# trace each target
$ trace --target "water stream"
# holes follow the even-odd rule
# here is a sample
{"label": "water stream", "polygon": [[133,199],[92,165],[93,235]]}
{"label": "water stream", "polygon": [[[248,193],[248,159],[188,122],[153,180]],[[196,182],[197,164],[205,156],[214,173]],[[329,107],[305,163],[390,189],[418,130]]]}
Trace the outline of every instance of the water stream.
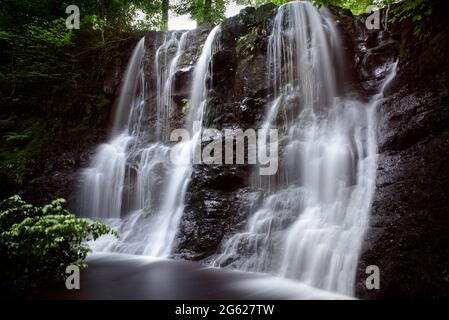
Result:
{"label": "water stream", "polygon": [[[275,176],[260,176],[255,169],[251,181],[253,187],[261,189],[264,195],[261,204],[255,205],[244,230],[228,237],[223,243],[220,251],[213,259],[213,266],[261,272],[298,280],[309,286],[346,295],[353,295],[356,270],[362,242],[368,225],[370,208],[374,192],[377,164],[377,106],[382,99],[385,88],[395,76],[396,62],[387,66],[388,73],[378,93],[367,102],[345,96],[338,80],[348,67],[342,64],[343,50],[335,22],[327,9],[318,9],[309,2],[297,1],[280,6],[273,22],[273,28],[268,40],[267,61],[270,70],[267,81],[273,89],[273,100],[267,106],[262,128],[278,128],[281,139],[279,169]],[[144,39],[140,40],[133,53],[125,73],[112,133],[109,141],[99,146],[90,166],[82,172],[79,196],[80,212],[88,216],[101,218],[118,230],[122,238],[104,237],[93,243],[93,250],[167,257],[172,253],[185,204],[185,196],[193,170],[192,157],[201,137],[203,118],[207,108],[208,96],[207,80],[213,71],[211,60],[214,53],[219,49],[220,25],[209,33],[195,66],[191,83],[189,105],[185,126],[192,138],[174,147],[169,143],[171,130],[170,123],[173,107],[172,94],[174,79],[187,43],[188,32],[173,32],[165,34],[165,39],[156,52],[154,64],[157,75],[156,102],[157,108],[156,137],[150,137],[147,123],[148,113],[147,96],[143,66],[145,51]],[[177,164],[169,161],[173,151],[180,159],[190,159]]]}
{"label": "water stream", "polygon": [[265,195],[262,203],[249,218],[245,230],[234,235],[224,242],[220,253],[213,261],[214,266],[273,273],[283,277],[296,279],[311,286],[352,296],[359,253],[368,222],[371,203],[374,192],[377,162],[376,121],[376,107],[383,95],[383,90],[394,76],[395,64],[390,65],[391,73],[378,93],[367,104],[338,95],[337,73],[344,69],[341,65],[337,68],[342,49],[334,21],[327,10],[318,9],[308,2],[293,2],[280,7],[275,18],[267,53],[271,73],[268,80],[274,83],[274,100],[267,112],[264,127],[278,128],[284,135],[280,155],[280,170],[274,178],[254,177],[254,186],[263,188]]}

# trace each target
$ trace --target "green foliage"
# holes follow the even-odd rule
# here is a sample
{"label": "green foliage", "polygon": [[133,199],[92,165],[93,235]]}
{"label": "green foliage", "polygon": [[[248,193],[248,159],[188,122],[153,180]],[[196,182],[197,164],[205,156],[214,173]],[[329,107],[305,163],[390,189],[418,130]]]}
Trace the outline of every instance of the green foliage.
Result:
{"label": "green foliage", "polygon": [[62,17],[61,19],[54,20],[44,26],[34,25],[30,25],[27,27],[26,34],[37,43],[43,43],[47,45],[58,47],[63,47],[71,44],[71,37],[72,35],[71,30],[67,29],[65,25],[65,21]]}
{"label": "green foliage", "polygon": [[23,132],[19,133],[15,132],[8,132],[2,137],[8,142],[22,142],[30,139],[32,131],[29,129]]}
{"label": "green foliage", "polygon": [[430,16],[432,13],[432,8],[437,1],[427,0],[406,0],[402,2],[401,1],[401,5],[393,9],[392,14],[393,12],[393,18],[391,19],[393,22],[397,21],[401,21],[405,20],[410,19],[415,22],[420,21],[426,16]]}
{"label": "green foliage", "polygon": [[[441,0],[404,0],[400,1],[386,0],[313,0],[313,3],[317,6],[321,7],[322,6],[326,7],[333,6],[349,9],[356,15],[367,13],[367,7],[374,5],[380,8],[396,2],[398,4],[392,11],[392,21],[402,21],[410,18],[414,21],[420,21],[426,16],[430,16],[432,13],[432,8],[437,2],[441,2]],[[242,5],[249,5],[257,7],[267,3],[273,3],[279,5],[290,2],[290,0],[237,0],[236,3]]]}
{"label": "green foliage", "polygon": [[[0,2],[0,170],[2,174],[0,185],[0,193],[5,192],[4,196],[10,195],[10,183],[21,184],[20,188],[26,188],[26,184],[43,174],[46,166],[42,163],[50,156],[59,152],[66,144],[79,142],[82,135],[107,112],[104,107],[112,103],[111,96],[105,95],[103,88],[105,79],[112,67],[126,63],[121,60],[129,46],[128,38],[139,37],[143,34],[134,30],[146,27],[155,27],[158,22],[158,2],[139,0],[117,0],[111,1],[81,0],[76,3],[80,8],[81,16],[81,30],[67,30],[65,23],[65,6],[73,3],[57,0],[5,0]],[[138,8],[148,14],[145,19],[136,25],[133,18]]]}
{"label": "green foliage", "polygon": [[161,5],[161,17],[160,30],[165,31],[169,30],[168,29],[169,10],[170,7],[169,0],[162,0]]}
{"label": "green foliage", "polygon": [[3,280],[14,284],[15,287],[22,288],[48,285],[55,281],[65,279],[65,270],[68,265],[76,265],[82,268],[86,267],[82,262],[90,251],[85,242],[96,239],[101,236],[107,234],[117,235],[113,229],[99,222],[84,218],[78,218],[63,208],[65,200],[61,199],[54,200],[49,204],[42,207],[36,207],[25,202],[17,195],[0,202],[0,258],[2,262],[0,269],[0,273]]}
{"label": "green foliage", "polygon": [[391,20],[392,22],[405,20],[410,18],[413,21],[420,21],[426,16],[430,16],[432,13],[432,8],[437,2],[442,0],[404,0],[400,1],[388,0],[314,0],[313,2],[319,6],[329,6],[331,5],[349,9],[356,15],[367,13],[367,7],[374,5],[381,8],[391,4],[396,3],[396,5],[391,12]]}
{"label": "green foliage", "polygon": [[17,195],[13,196],[0,202],[0,229],[2,233],[5,230],[9,230],[13,225],[19,223],[27,218],[38,216],[39,208],[33,206],[25,202]]}
{"label": "green foliage", "polygon": [[414,23],[414,27],[413,34],[416,37],[417,41],[422,41],[426,36],[425,30],[429,30],[427,23],[426,18],[429,18],[435,11],[437,6],[444,2],[441,0],[404,0],[397,6],[392,10],[392,15],[391,22],[401,22],[406,20],[410,20]]}
{"label": "green foliage", "polygon": [[209,23],[215,24],[220,22],[224,19],[226,7],[230,2],[229,0],[181,0],[179,3],[173,6],[173,10],[178,14],[188,14],[201,25]]}
{"label": "green foliage", "polygon": [[264,4],[271,3],[278,5],[281,5],[292,1],[286,0],[244,0],[238,0],[235,2],[239,5],[244,5],[253,6],[257,8],[258,7]]}
{"label": "green foliage", "polygon": [[387,5],[391,1],[385,0],[378,1],[368,0],[314,0],[314,3],[319,6],[326,6],[326,7],[331,5],[344,8],[351,10],[353,14],[357,15],[362,14],[367,12],[368,7],[374,4],[379,7]]}
{"label": "green foliage", "polygon": [[80,8],[81,22],[81,28],[91,25],[93,19],[100,21],[103,26],[122,32],[127,31],[133,28],[133,20],[138,9],[147,15],[149,20],[160,13],[161,1],[157,0],[150,1],[146,0],[79,0],[75,2],[56,0],[2,0],[0,3],[0,20],[4,26],[10,27],[20,25],[36,24],[40,25],[47,22],[66,17],[65,9],[68,5],[75,4]]}
{"label": "green foliage", "polygon": [[61,104],[53,98],[53,90],[59,86],[65,88],[66,93],[70,94],[73,90],[73,81],[80,76],[79,72],[74,68],[71,53],[73,49],[73,33],[67,29],[63,19],[58,19],[53,21],[14,27],[2,33],[0,59],[9,63],[0,64],[0,73],[2,77],[0,84],[0,115],[7,127],[0,126],[0,169],[10,173],[18,183],[22,181],[23,171],[27,166],[26,161],[36,156],[33,151],[38,149],[43,143],[34,139],[42,138],[41,133],[51,133],[56,123],[44,120],[48,115],[51,119],[52,111],[60,109],[69,103]]}
{"label": "green foliage", "polygon": [[[314,4],[319,7],[324,6],[324,7],[335,6],[350,9],[354,14],[358,15],[366,12],[368,6],[375,4],[380,7],[388,4],[391,0],[382,0],[378,1],[372,0],[313,0]],[[257,7],[267,3],[273,3],[277,5],[281,5],[292,1],[288,0],[237,0],[236,3],[242,5],[249,5]]]}
{"label": "green foliage", "polygon": [[4,31],[1,31],[0,29],[0,40],[8,40],[10,35],[8,32]]}

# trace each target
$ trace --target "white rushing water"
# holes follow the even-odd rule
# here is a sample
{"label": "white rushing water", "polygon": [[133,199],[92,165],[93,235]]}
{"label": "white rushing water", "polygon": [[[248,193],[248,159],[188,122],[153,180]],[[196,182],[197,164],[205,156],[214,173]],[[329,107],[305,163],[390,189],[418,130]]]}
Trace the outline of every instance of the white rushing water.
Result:
{"label": "white rushing water", "polygon": [[[328,10],[315,8],[310,2],[297,1],[279,7],[268,43],[269,84],[273,89],[273,100],[267,107],[262,129],[279,128],[280,139],[279,170],[275,176],[259,176],[256,168],[251,179],[254,188],[260,188],[265,196],[260,203],[255,203],[244,230],[231,236],[223,242],[221,251],[213,260],[213,266],[268,273],[284,278],[300,280],[305,286],[344,295],[353,295],[356,270],[362,242],[368,225],[370,208],[375,189],[377,162],[377,106],[383,98],[384,90],[394,77],[397,63],[391,63],[385,68],[388,72],[378,94],[365,103],[342,95],[339,80],[345,72],[341,42],[332,16]],[[88,216],[101,218],[118,230],[121,239],[106,236],[92,244],[95,251],[141,254],[164,258],[171,254],[185,205],[184,200],[193,170],[192,159],[201,138],[203,120],[208,102],[208,81],[213,71],[211,60],[214,53],[220,49],[220,27],[216,26],[209,34],[194,69],[190,91],[189,109],[185,126],[190,132],[190,139],[173,147],[169,144],[170,120],[174,106],[172,99],[173,81],[188,42],[188,33],[173,32],[167,34],[165,40],[156,51],[154,66],[156,73],[156,129],[153,138],[148,127],[148,106],[143,64],[145,50],[143,38],[136,46],[125,73],[112,133],[108,142],[99,146],[90,166],[82,172],[79,201],[79,212]],[[170,154],[175,154],[180,159],[190,159],[173,164],[170,160]]]}
{"label": "white rushing water", "polygon": [[135,140],[140,130],[133,125],[132,120],[141,116],[145,98],[143,65],[142,61],[144,54],[144,37],[136,45],[126,69],[119,99],[116,110],[112,135],[108,143],[100,145],[92,161],[91,166],[82,172],[82,182],[79,190],[78,211],[83,215],[104,218],[120,218],[124,199],[123,195],[125,187],[127,155],[129,145]]}
{"label": "white rushing water", "polygon": [[[118,252],[164,257],[170,254],[184,207],[184,198],[192,170],[191,162],[180,165],[174,165],[169,158],[171,148],[167,145],[170,129],[169,123],[173,104],[171,96],[174,76],[177,71],[179,60],[185,49],[187,33],[172,32],[166,36],[165,40],[156,52],[155,67],[157,74],[157,122],[156,139],[149,136],[146,124],[148,111],[145,102],[145,81],[143,69],[144,39],[140,40],[133,53],[125,73],[113,128],[112,136],[108,142],[99,146],[90,167],[82,171],[79,192],[79,212],[84,215],[101,218],[118,230],[121,238],[103,237],[91,245],[95,251]],[[195,69],[192,88],[189,117],[193,121],[202,121],[207,95],[205,81],[209,68],[210,60],[215,46],[219,27],[215,27],[209,35]],[[193,132],[193,138],[179,147],[180,157],[190,159],[200,132]],[[175,55],[168,54],[175,49]]]}
{"label": "white rushing water", "polygon": [[383,90],[394,76],[395,64],[379,93],[366,103],[338,96],[337,73],[342,72],[341,47],[334,21],[327,10],[315,8],[310,2],[293,2],[280,7],[275,18],[268,48],[268,61],[271,71],[269,81],[274,84],[274,100],[267,112],[264,127],[278,128],[283,135],[280,157],[280,166],[277,176],[269,178],[254,176],[254,185],[265,189],[265,198],[249,218],[245,230],[234,235],[224,242],[221,253],[213,261],[214,266],[273,273],[283,277],[292,278],[314,287],[347,295],[353,295],[355,276],[361,246],[368,223],[371,203],[374,192],[377,162],[376,121],[376,107],[383,95]]}
{"label": "white rushing water", "polygon": [[[193,168],[192,163],[193,155],[199,139],[202,127],[199,126],[191,132],[191,139],[176,146],[171,151],[177,153],[178,159],[190,159],[190,161],[178,161],[179,164],[175,165],[171,174],[167,177],[168,181],[167,188],[164,192],[164,197],[162,205],[157,216],[158,222],[153,230],[152,235],[146,242],[150,249],[144,251],[151,256],[167,256],[171,253],[172,247],[184,209],[184,201],[187,188],[189,183]],[[219,30],[218,25],[210,33],[207,38],[200,56],[195,66],[192,83],[192,88],[190,96],[190,106],[188,118],[194,121],[202,122],[205,107],[207,100],[207,88],[205,80],[208,73],[211,58],[216,42],[216,36]],[[187,122],[187,128],[192,128],[191,124]],[[175,60],[179,58],[179,54],[176,55]]]}
{"label": "white rushing water", "polygon": [[[84,215],[103,218],[108,223],[117,228],[121,236],[119,240],[112,237],[104,237],[92,245],[95,251],[136,253],[162,257],[170,254],[183,209],[185,192],[191,172],[190,166],[176,166],[171,163],[169,157],[170,147],[164,143],[168,140],[170,115],[173,105],[171,94],[173,83],[179,60],[185,48],[187,33],[172,32],[166,36],[165,40],[156,52],[155,63],[157,86],[157,123],[156,137],[148,137],[147,115],[148,111],[145,102],[145,81],[143,68],[144,48],[144,39],[140,40],[133,53],[125,72],[111,138],[107,143],[100,145],[92,161],[91,166],[82,172],[79,196],[79,212]],[[168,53],[176,49],[174,56]],[[189,152],[188,148],[183,152]]]}
{"label": "white rushing water", "polygon": [[[160,47],[158,49],[156,53],[156,61],[155,61],[157,73],[157,103],[158,137],[160,141],[167,142],[170,131],[170,119],[171,111],[173,108],[172,91],[174,76],[177,70],[179,60],[184,51],[188,33],[184,32],[178,41],[177,32],[173,32],[166,42]],[[175,56],[170,60],[167,52],[173,46],[177,47]]]}

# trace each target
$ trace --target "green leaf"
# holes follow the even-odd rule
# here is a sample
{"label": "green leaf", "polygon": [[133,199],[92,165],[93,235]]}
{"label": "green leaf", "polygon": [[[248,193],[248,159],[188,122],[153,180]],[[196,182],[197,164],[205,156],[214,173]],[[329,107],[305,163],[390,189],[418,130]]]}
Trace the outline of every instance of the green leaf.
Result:
{"label": "green leaf", "polygon": [[0,258],[2,262],[0,266],[0,273],[2,277],[15,282],[19,287],[46,285],[65,278],[65,270],[66,266],[73,264],[82,266],[82,262],[90,251],[86,241],[94,240],[103,235],[110,234],[117,236],[117,232],[108,226],[100,222],[85,218],[78,218],[63,208],[64,199],[57,199],[42,207],[36,207],[26,203],[17,195],[0,202]]}

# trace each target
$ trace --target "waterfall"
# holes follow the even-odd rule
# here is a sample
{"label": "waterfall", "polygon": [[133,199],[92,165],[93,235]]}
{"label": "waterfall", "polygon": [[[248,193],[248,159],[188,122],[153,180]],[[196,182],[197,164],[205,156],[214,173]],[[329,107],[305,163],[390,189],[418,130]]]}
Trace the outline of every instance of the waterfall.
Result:
{"label": "waterfall", "polygon": [[[172,85],[174,80],[173,78],[177,70],[179,60],[185,48],[187,36],[187,32],[183,33],[178,41],[177,35],[174,31],[165,43],[157,49],[156,56],[157,86],[157,120],[158,118],[157,129],[158,137],[160,141],[167,142],[170,131],[170,119],[171,113],[169,112],[173,109],[172,92]],[[170,61],[169,54],[169,49],[174,46],[177,47],[175,56]]]}
{"label": "waterfall", "polygon": [[111,138],[108,143],[100,145],[94,156],[90,167],[84,170],[81,175],[81,183],[79,188],[78,211],[85,216],[93,216],[103,218],[120,218],[124,199],[128,147],[135,142],[139,129],[134,128],[134,119],[141,117],[145,98],[145,88],[142,60],[144,55],[144,38],[142,38],[135,47],[126,69],[117,106]]}
{"label": "waterfall", "polygon": [[[173,197],[173,192],[182,191],[185,184],[180,184],[173,178],[179,175],[179,169],[172,164],[169,157],[170,147],[166,144],[169,127],[169,121],[173,104],[171,98],[174,75],[177,71],[178,61],[185,47],[187,33],[174,32],[166,35],[164,42],[157,50],[154,64],[157,72],[157,124],[156,137],[151,137],[148,128],[148,106],[145,101],[146,97],[146,87],[143,68],[144,48],[144,38],[141,39],[134,50],[125,72],[117,107],[112,136],[108,142],[99,146],[89,168],[82,171],[78,199],[80,214],[104,219],[108,223],[119,230],[121,238],[104,237],[92,245],[94,250],[165,256],[170,252],[180,213],[182,198]],[[170,54],[174,49],[176,54]]]}
{"label": "waterfall", "polygon": [[[368,225],[370,208],[375,189],[377,162],[377,106],[382,99],[384,91],[395,75],[397,64],[390,62],[386,67],[387,72],[378,93],[367,102],[344,94],[342,76],[346,71],[340,38],[330,11],[314,7],[310,2],[297,1],[280,6],[274,20],[267,47],[268,81],[272,96],[261,124],[262,129],[278,129],[280,137],[279,170],[274,176],[260,176],[256,167],[251,174],[252,188],[262,190],[263,200],[255,199],[244,230],[228,236],[223,242],[219,253],[211,259],[214,266],[269,273],[286,278],[298,280],[310,286],[347,295],[353,295],[356,270],[362,242]],[[170,140],[172,111],[175,105],[172,99],[175,77],[187,45],[189,32],[169,32],[155,52],[154,63],[155,77],[154,110],[150,110],[148,85],[145,81],[143,62],[145,54],[144,39],[140,40],[133,52],[124,77],[111,136],[107,142],[99,146],[89,167],[82,171],[79,192],[79,213],[100,218],[119,230],[120,240],[108,235],[91,244],[94,250],[166,257],[172,253],[185,205],[186,192],[193,172],[193,159],[201,140],[213,70],[212,57],[220,48],[220,25],[210,31],[194,68],[185,125],[191,137],[175,145]],[[149,118],[156,118],[153,125]]]}
{"label": "waterfall", "polygon": [[376,107],[382,96],[384,88],[394,75],[394,67],[377,95],[367,103],[339,96],[338,75],[345,70],[341,64],[341,47],[334,21],[327,10],[315,8],[311,3],[298,1],[286,4],[278,8],[268,46],[268,61],[271,72],[268,81],[273,84],[275,98],[267,111],[263,127],[277,128],[283,136],[279,158],[280,168],[275,178],[253,177],[254,187],[260,187],[264,190],[265,198],[249,217],[245,230],[233,235],[223,243],[221,253],[214,258],[213,266],[272,273],[285,277],[296,279],[315,287],[352,296],[360,248],[368,223],[370,207],[375,188],[377,157],[376,128]]}
{"label": "waterfall", "polygon": [[150,137],[147,123],[148,107],[145,101],[145,81],[143,68],[144,46],[144,39],[140,40],[133,53],[126,70],[119,100],[111,139],[99,147],[90,166],[82,172],[78,203],[80,204],[79,212],[84,215],[101,218],[119,231],[120,239],[108,236],[101,238],[92,244],[92,248],[97,251],[143,254],[158,257],[167,257],[171,253],[182,214],[184,210],[184,199],[192,171],[192,161],[175,164],[170,161],[170,153],[173,152],[182,159],[192,159],[195,148],[199,142],[202,126],[193,126],[194,121],[201,125],[207,102],[207,91],[206,78],[212,71],[210,65],[212,55],[218,48],[217,36],[220,29],[217,25],[208,35],[200,56],[195,66],[190,97],[188,120],[186,127],[191,130],[192,137],[189,141],[173,146],[169,145],[171,109],[173,109],[172,90],[175,74],[178,70],[178,63],[185,49],[188,32],[181,33],[175,32],[167,34],[164,41],[156,51],[154,65],[156,72],[156,137]]}
{"label": "waterfall", "polygon": [[212,55],[216,49],[216,38],[219,31],[219,26],[216,26],[209,34],[203,47],[202,52],[195,66],[190,97],[190,107],[186,127],[191,130],[191,139],[174,146],[171,151],[178,160],[170,177],[165,192],[165,197],[158,218],[157,229],[152,233],[153,237],[147,241],[148,245],[151,249],[146,251],[149,255],[156,256],[168,256],[171,252],[172,247],[184,209],[184,202],[187,189],[193,169],[193,156],[201,135],[202,126],[194,126],[192,122],[197,121],[201,125],[207,101],[207,95],[208,89],[205,81],[209,68]]}
{"label": "waterfall", "polygon": [[144,89],[142,87],[144,80],[143,78],[142,61],[144,54],[144,38],[141,38],[133,51],[124,74],[122,85],[116,110],[113,129],[113,135],[117,133],[117,131],[122,130],[128,125],[129,116],[130,114],[129,110],[133,108],[137,101],[142,102],[143,100]]}
{"label": "waterfall", "polygon": [[[190,105],[191,105],[187,121],[187,128],[193,130],[193,123],[197,122],[202,125],[205,109],[207,102],[207,94],[208,92],[206,82],[206,78],[212,70],[211,68],[209,72],[211,57],[219,48],[219,41],[216,39],[220,32],[220,26],[217,26],[212,29],[207,38],[197,63],[194,70],[193,79],[190,96]],[[195,136],[201,131],[202,127],[200,126],[194,131],[192,131],[192,135]]]}

